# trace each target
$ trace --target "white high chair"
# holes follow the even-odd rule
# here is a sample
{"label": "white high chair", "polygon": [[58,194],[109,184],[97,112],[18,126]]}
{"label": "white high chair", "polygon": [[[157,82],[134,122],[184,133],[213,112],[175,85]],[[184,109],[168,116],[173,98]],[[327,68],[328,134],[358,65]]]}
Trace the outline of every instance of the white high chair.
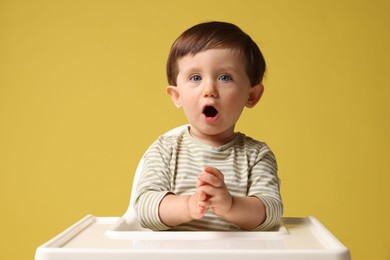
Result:
{"label": "white high chair", "polygon": [[[126,223],[136,230],[148,230],[143,228],[142,228],[137,218],[134,206],[135,199],[137,187],[142,170],[142,169],[144,162],[144,155],[143,155],[136,169],[136,171],[134,175],[131,193],[130,200],[128,208],[125,213],[122,217],[126,220]],[[175,135],[179,133],[189,126],[187,123],[186,125],[182,125],[173,129],[172,129],[167,132],[163,134],[164,136]]]}
{"label": "white high chair", "polygon": [[[142,157],[135,172],[128,209],[122,217],[96,217],[92,215],[88,215],[36,249],[35,260],[116,260],[137,259],[150,260],[158,258],[162,260],[201,259],[207,258],[230,260],[246,259],[283,260],[299,259],[304,260],[351,260],[349,250],[338,241],[318,220],[311,216],[303,218],[284,218],[278,230],[268,232],[229,232],[201,231],[193,232],[189,231],[157,232],[142,228],[136,216],[134,208],[135,195],[144,161]],[[183,125],[169,131],[163,135],[177,134],[189,125]]]}

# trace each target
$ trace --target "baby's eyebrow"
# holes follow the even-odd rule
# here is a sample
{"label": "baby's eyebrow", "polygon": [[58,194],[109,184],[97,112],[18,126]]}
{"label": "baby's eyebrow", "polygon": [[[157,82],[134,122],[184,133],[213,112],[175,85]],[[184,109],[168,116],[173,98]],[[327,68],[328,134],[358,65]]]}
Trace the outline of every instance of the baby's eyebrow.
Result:
{"label": "baby's eyebrow", "polygon": [[188,76],[194,74],[199,74],[201,73],[201,69],[197,67],[192,67],[188,69],[186,69],[184,70],[179,68],[179,74],[181,74],[185,76]]}
{"label": "baby's eyebrow", "polygon": [[215,69],[221,71],[227,71],[234,72],[238,72],[239,70],[238,66],[227,65],[221,64],[222,65],[218,65]]}

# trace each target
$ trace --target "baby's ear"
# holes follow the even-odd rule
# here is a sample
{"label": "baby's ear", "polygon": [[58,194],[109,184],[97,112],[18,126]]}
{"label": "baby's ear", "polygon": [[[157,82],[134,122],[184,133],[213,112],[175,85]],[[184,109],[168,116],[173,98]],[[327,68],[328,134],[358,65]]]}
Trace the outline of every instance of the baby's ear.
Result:
{"label": "baby's ear", "polygon": [[258,84],[254,86],[252,86],[250,91],[246,105],[246,107],[251,108],[255,106],[259,101],[261,98],[264,91],[264,87],[262,84]]}
{"label": "baby's ear", "polygon": [[166,90],[168,95],[169,95],[174,104],[177,108],[181,108],[180,95],[179,91],[177,86],[168,86]]}

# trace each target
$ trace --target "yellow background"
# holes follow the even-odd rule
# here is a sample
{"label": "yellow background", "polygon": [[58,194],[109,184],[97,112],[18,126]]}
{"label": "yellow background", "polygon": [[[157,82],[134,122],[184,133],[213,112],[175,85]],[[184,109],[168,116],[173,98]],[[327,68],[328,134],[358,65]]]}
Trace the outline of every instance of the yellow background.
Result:
{"label": "yellow background", "polygon": [[32,259],[37,247],[89,213],[98,216],[118,216],[124,213],[128,204],[134,170],[143,152],[160,133],[186,122],[182,112],[174,107],[166,94],[165,62],[170,45],[182,31],[199,22],[221,20],[235,23],[252,36],[261,47],[268,63],[263,100],[256,108],[244,112],[236,129],[269,144],[278,157],[286,217],[315,215],[350,251],[354,260],[373,259],[390,260],[389,219],[390,177],[388,164],[390,152],[390,88],[388,79],[390,74],[390,2],[377,0],[344,1],[334,0],[309,1],[301,0],[208,1],[94,1],[8,1],[0,0],[0,170],[1,242],[0,259]]}

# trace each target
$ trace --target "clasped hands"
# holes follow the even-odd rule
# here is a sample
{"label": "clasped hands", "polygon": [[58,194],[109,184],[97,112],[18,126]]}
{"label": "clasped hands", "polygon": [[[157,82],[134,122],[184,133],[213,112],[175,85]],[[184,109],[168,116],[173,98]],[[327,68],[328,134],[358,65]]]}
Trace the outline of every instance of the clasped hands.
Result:
{"label": "clasped hands", "polygon": [[[261,200],[254,196],[244,197],[233,197],[229,192],[224,180],[224,175],[218,169],[211,167],[205,167],[203,172],[199,174],[195,192],[191,195],[181,195],[167,194],[161,202],[159,208],[159,215],[162,222],[171,227],[197,219],[201,219],[210,208],[214,213],[227,221],[235,224],[243,229],[249,230],[254,228],[261,224],[266,218],[265,207]],[[177,214],[180,212],[184,214]]]}
{"label": "clasped hands", "polygon": [[205,214],[210,207],[216,215],[223,216],[228,213],[232,206],[233,202],[233,198],[231,194],[230,194],[224,181],[224,176],[218,169],[211,167],[206,166],[203,172],[198,176],[198,180],[196,184],[196,191],[189,199],[189,213],[193,219],[201,219]]}

